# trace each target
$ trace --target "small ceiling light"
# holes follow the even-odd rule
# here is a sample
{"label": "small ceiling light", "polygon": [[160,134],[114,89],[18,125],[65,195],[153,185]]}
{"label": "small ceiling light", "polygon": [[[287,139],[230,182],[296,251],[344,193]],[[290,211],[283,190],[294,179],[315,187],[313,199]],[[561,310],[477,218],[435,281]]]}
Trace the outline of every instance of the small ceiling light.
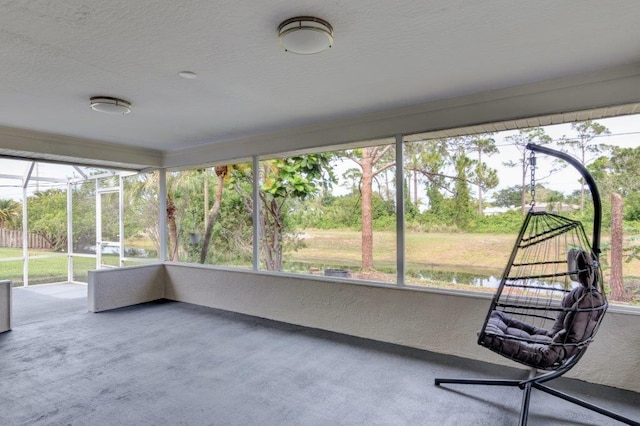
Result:
{"label": "small ceiling light", "polygon": [[278,39],[281,46],[288,52],[299,54],[314,54],[319,53],[333,46],[333,28],[328,22],[319,18],[304,16],[287,19],[278,26]]}
{"label": "small ceiling light", "polygon": [[182,78],[187,79],[195,79],[198,77],[196,73],[191,71],[182,71],[177,74]]}
{"label": "small ceiling light", "polygon": [[131,112],[132,107],[130,102],[120,99],[112,97],[98,96],[90,98],[90,108],[96,111],[111,114],[126,114]]}

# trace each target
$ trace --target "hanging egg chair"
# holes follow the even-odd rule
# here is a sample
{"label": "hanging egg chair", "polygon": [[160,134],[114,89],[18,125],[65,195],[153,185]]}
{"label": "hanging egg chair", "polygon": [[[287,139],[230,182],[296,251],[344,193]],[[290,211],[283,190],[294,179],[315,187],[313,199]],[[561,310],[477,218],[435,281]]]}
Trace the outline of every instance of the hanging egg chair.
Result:
{"label": "hanging egg chair", "polygon": [[598,259],[600,251],[601,203],[598,190],[592,177],[580,162],[567,154],[531,143],[526,147],[531,151],[532,189],[534,193],[535,151],[566,160],[579,171],[590,188],[594,206],[593,238],[590,242],[581,223],[551,212],[538,211],[533,202],[521,228],[507,265],[478,336],[478,343],[500,355],[531,368],[530,377],[524,380],[480,379],[435,379],[435,384],[472,384],[506,386],[517,386],[524,390],[519,425],[526,425],[531,389],[535,388],[628,424],[640,425],[632,420],[542,384],[558,377],[570,370],[581,358],[594,338],[608,306],[603,287],[602,273]]}

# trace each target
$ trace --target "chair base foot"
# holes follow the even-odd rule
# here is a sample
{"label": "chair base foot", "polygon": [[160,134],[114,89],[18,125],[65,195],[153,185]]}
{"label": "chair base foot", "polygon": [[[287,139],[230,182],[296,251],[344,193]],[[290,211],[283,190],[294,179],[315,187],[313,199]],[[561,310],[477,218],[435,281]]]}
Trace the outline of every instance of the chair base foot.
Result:
{"label": "chair base foot", "polygon": [[534,388],[554,396],[581,406],[588,409],[626,424],[634,426],[640,426],[640,422],[628,418],[606,409],[573,396],[559,391],[537,382],[535,379],[516,380],[504,379],[464,379],[442,378],[436,378],[434,382],[437,387],[443,384],[460,384],[479,385],[502,386],[516,386],[524,390],[523,400],[522,401],[519,425],[523,426],[527,425],[530,398],[531,390]]}

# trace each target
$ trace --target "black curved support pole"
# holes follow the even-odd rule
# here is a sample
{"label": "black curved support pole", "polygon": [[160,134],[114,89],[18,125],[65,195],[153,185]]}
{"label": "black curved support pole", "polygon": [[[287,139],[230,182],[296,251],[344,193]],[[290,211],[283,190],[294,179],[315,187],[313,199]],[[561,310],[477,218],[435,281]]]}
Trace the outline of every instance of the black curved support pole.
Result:
{"label": "black curved support pole", "polygon": [[589,187],[592,196],[594,207],[594,218],[593,233],[592,248],[594,253],[599,257],[600,251],[600,238],[602,214],[601,198],[595,181],[592,176],[584,166],[575,158],[566,153],[539,145],[530,143],[525,146],[526,148],[532,151],[549,155],[564,160],[573,166],[582,176]]}

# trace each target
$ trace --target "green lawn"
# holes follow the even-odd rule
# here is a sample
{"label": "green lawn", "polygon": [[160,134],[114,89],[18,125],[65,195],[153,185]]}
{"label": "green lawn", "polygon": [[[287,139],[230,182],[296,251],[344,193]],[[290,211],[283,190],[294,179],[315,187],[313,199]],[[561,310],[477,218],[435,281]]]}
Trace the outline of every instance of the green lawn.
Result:
{"label": "green lawn", "polygon": [[[407,233],[405,239],[406,252],[405,257],[408,269],[418,269],[422,268],[463,272],[475,272],[488,275],[501,273],[507,261],[516,235],[505,234],[429,233]],[[341,230],[305,230],[305,247],[290,255],[290,260],[296,262],[337,263],[344,266],[359,266],[361,259],[361,237],[359,231]],[[374,237],[374,263],[377,268],[383,268],[389,265],[395,266],[396,256],[396,234],[392,232],[375,232]]]}
{"label": "green lawn", "polygon": [[[51,253],[44,251],[29,251],[30,260],[28,264],[29,284],[38,284],[56,282],[67,281],[68,261],[67,255],[63,253]],[[0,278],[12,280],[14,286],[21,286],[23,283],[23,263],[21,259],[20,260],[4,261],[0,261]],[[95,269],[95,258],[76,257],[74,259],[74,277],[75,281],[86,282],[89,270]],[[22,254],[22,249],[6,248],[0,248],[0,259],[15,258],[21,258]],[[103,255],[103,263],[114,266],[118,266],[118,256]],[[48,255],[56,257],[38,258],[32,258],[39,255]]]}
{"label": "green lawn", "polygon": [[[406,262],[409,269],[426,267],[430,268],[453,271],[476,272],[482,274],[502,274],[516,239],[516,234],[449,233],[431,233],[407,232],[405,236]],[[304,247],[289,255],[290,261],[313,261],[356,266],[360,264],[361,235],[359,231],[345,230],[325,230],[307,229],[304,235]],[[376,231],[374,235],[374,265],[395,264],[396,255],[395,244],[396,232],[384,232]],[[635,261],[625,264],[625,275],[640,276],[640,262]]]}

